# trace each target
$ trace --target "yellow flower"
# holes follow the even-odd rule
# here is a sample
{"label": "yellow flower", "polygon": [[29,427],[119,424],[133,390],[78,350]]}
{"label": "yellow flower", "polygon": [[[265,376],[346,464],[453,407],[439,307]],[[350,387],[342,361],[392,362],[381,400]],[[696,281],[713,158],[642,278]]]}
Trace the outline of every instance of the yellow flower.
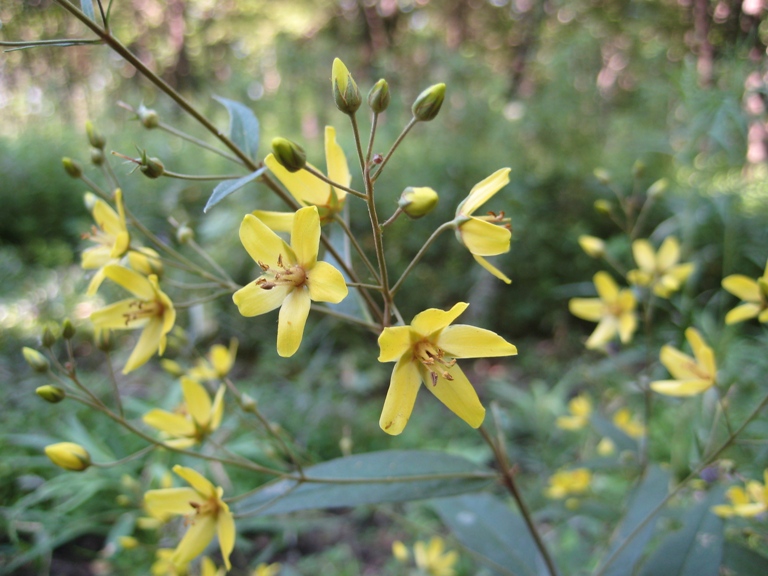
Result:
{"label": "yellow flower", "polygon": [[318,210],[314,205],[297,210],[293,224],[290,246],[257,218],[249,214],[245,216],[240,228],[240,239],[248,253],[259,265],[264,273],[258,279],[234,293],[233,299],[243,316],[250,317],[266,313],[280,307],[278,323],[277,348],[278,354],[285,357],[292,356],[299,348],[310,307],[310,301],[338,303],[346,297],[348,291],[342,274],[330,264],[317,260],[320,236],[320,224]]}
{"label": "yellow flower", "polygon": [[[303,206],[317,206],[321,223],[326,223],[332,220],[335,214],[342,210],[347,194],[345,190],[334,187],[305,170],[290,172],[279,163],[273,154],[269,154],[264,161],[268,168],[280,181],[291,195]],[[343,150],[337,143],[335,129],[329,125],[325,127],[325,149],[328,179],[348,188],[351,183],[351,176]],[[269,227],[277,231],[287,232],[292,229],[292,214],[261,212],[255,212],[256,217],[262,218]],[[314,168],[310,163],[309,167]]]}
{"label": "yellow flower", "polygon": [[499,255],[508,252],[510,248],[511,232],[509,225],[509,219],[505,218],[503,212],[496,214],[492,212],[482,216],[473,216],[474,212],[509,182],[510,168],[504,168],[497,171],[473,187],[468,196],[458,206],[453,224],[456,231],[457,239],[468,248],[477,262],[494,276],[509,284],[511,280],[483,257]]}
{"label": "yellow flower", "polygon": [[192,469],[176,465],[172,470],[192,487],[160,489],[148,491],[145,495],[145,508],[154,516],[163,517],[169,515],[184,515],[186,524],[189,528],[172,555],[171,559],[174,565],[185,565],[204,551],[214,535],[218,535],[220,550],[227,570],[231,569],[229,557],[234,547],[235,537],[235,524],[228,506],[222,499],[223,491],[221,487],[216,487],[204,477]]}
{"label": "yellow flower", "polygon": [[645,433],[645,428],[642,423],[635,419],[627,408],[621,408],[613,415],[613,422],[616,427],[620,429],[632,438],[637,439],[641,438]]}
{"label": "yellow flower", "polygon": [[601,439],[596,448],[599,455],[605,457],[609,456],[615,452],[616,448],[614,442],[609,438],[605,437]]}
{"label": "yellow flower", "polygon": [[393,555],[398,562],[403,563],[409,562],[410,554],[406,546],[401,541],[397,540],[392,543],[392,551]]}
{"label": "yellow flower", "polygon": [[630,342],[637,327],[637,320],[635,315],[636,299],[630,289],[620,289],[611,276],[607,273],[602,271],[595,274],[593,279],[599,298],[574,298],[569,301],[569,309],[571,313],[582,319],[599,323],[586,343],[586,347],[590,349],[601,348],[618,334],[622,343]]}
{"label": "yellow flower", "polygon": [[91,457],[87,450],[78,444],[69,442],[62,442],[54,444],[45,447],[45,453],[53,463],[62,468],[72,471],[82,471],[91,466]]}
{"label": "yellow flower", "polygon": [[129,329],[142,328],[142,333],[123,370],[124,375],[146,363],[155,352],[161,354],[165,351],[166,337],[175,324],[175,310],[169,297],[160,290],[156,275],[145,277],[136,272],[117,265],[109,265],[104,268],[104,275],[135,295],[135,298],[123,300],[91,313],[91,319],[96,329]]}
{"label": "yellow flower", "polygon": [[184,413],[173,413],[159,409],[153,409],[143,416],[143,420],[146,424],[165,433],[173,439],[164,442],[170,446],[178,448],[187,448],[201,441],[208,435],[219,427],[223,413],[223,398],[225,391],[224,385],[220,386],[212,403],[210,396],[205,387],[192,378],[182,376],[181,383],[185,403],[183,409]]}
{"label": "yellow flower", "polygon": [[174,552],[172,549],[161,548],[161,549],[156,550],[156,559],[151,568],[151,572],[152,576],[186,576],[188,573],[186,565],[181,566],[175,565],[172,559]]}
{"label": "yellow flower", "polygon": [[561,429],[575,431],[583,428],[588,424],[592,408],[589,398],[583,395],[580,395],[570,400],[568,406],[570,415],[558,417],[556,421],[556,426]]}
{"label": "yellow flower", "polygon": [[602,258],[605,254],[605,243],[602,239],[588,235],[582,235],[578,237],[578,242],[583,251],[591,258]]}
{"label": "yellow flower", "polygon": [[465,303],[458,303],[450,310],[428,309],[416,315],[410,326],[385,327],[378,340],[380,351],[379,362],[397,362],[392,374],[389,388],[379,423],[382,430],[393,435],[401,434],[411,414],[420,385],[423,381],[428,389],[452,411],[471,426],[477,429],[483,421],[485,412],[472,385],[456,362],[456,358],[497,357],[517,354],[517,348],[491,331],[467,325],[448,326],[469,306]]}
{"label": "yellow flower", "polygon": [[453,576],[455,573],[454,567],[458,560],[458,553],[454,550],[446,552],[443,539],[436,536],[431,539],[428,543],[421,541],[416,542],[413,549],[416,566],[430,576]]}
{"label": "yellow flower", "polygon": [[655,294],[662,298],[669,298],[671,294],[679,290],[683,284],[694,270],[695,265],[691,263],[678,264],[680,257],[680,248],[678,240],[673,236],[669,236],[663,241],[657,254],[648,240],[640,239],[633,242],[632,247],[633,255],[639,269],[631,270],[626,277],[630,283],[641,286],[650,286]]}
{"label": "yellow flower", "polygon": [[549,480],[549,485],[546,491],[546,496],[553,499],[561,499],[573,494],[582,494],[588,490],[592,479],[591,472],[585,468],[577,468],[570,470],[561,470],[552,475]]}
{"label": "yellow flower", "polygon": [[728,489],[725,496],[730,500],[731,505],[721,505],[713,507],[712,511],[719,516],[724,517],[740,516],[743,517],[753,517],[768,511],[768,469],[764,471],[764,485],[755,480],[747,482],[745,488],[734,486]]}
{"label": "yellow flower", "polygon": [[713,350],[706,344],[697,330],[693,328],[689,328],[684,332],[694,354],[693,358],[668,345],[662,347],[660,355],[661,362],[673,376],[674,380],[667,380],[655,381],[650,384],[651,389],[661,394],[673,396],[689,396],[698,394],[712,387],[715,383],[717,369]]}
{"label": "yellow flower", "polygon": [[104,278],[104,267],[109,264],[115,264],[121,256],[128,251],[130,238],[127,228],[121,189],[115,189],[115,201],[117,212],[110,207],[108,203],[91,193],[85,193],[85,204],[90,209],[96,225],[86,237],[97,245],[86,249],[82,255],[82,269],[98,269],[88,285],[87,295],[94,295]]}
{"label": "yellow flower", "polygon": [[266,562],[258,565],[254,571],[253,570],[252,576],[277,576],[280,570],[281,566],[279,563],[274,563],[267,565]]}
{"label": "yellow flower", "polygon": [[205,556],[201,559],[201,576],[224,576],[226,572],[225,568],[216,568],[215,564],[209,557]]}
{"label": "yellow flower", "polygon": [[768,262],[763,274],[757,281],[744,275],[731,275],[723,279],[722,284],[724,289],[741,299],[744,303],[729,311],[725,318],[726,324],[733,324],[757,317],[759,321],[763,323],[768,322]]}
{"label": "yellow flower", "polygon": [[207,359],[200,359],[195,367],[189,370],[189,376],[194,379],[201,380],[217,380],[225,377],[231,369],[235,360],[239,341],[235,338],[231,338],[229,348],[219,344],[213,345],[210,349]]}

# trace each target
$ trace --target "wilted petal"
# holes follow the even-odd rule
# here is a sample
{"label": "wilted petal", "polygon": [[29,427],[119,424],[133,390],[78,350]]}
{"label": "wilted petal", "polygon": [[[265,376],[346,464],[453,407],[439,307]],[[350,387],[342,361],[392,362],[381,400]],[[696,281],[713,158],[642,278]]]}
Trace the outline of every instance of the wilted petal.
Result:
{"label": "wilted petal", "polygon": [[466,215],[471,215],[482,205],[487,201],[509,182],[509,178],[510,168],[502,168],[475,185],[470,192],[467,198],[459,208],[460,213]]}
{"label": "wilted petal", "polygon": [[204,427],[208,424],[211,416],[211,410],[212,406],[210,397],[206,389],[199,383],[191,378],[182,376],[181,380],[181,384],[187,410],[195,422]]}
{"label": "wilted petal", "polygon": [[172,558],[175,564],[186,564],[201,554],[212,540],[216,532],[216,521],[212,515],[197,515],[192,518],[192,523],[177,547]]}
{"label": "wilted petal", "polygon": [[507,284],[511,284],[512,280],[481,256],[473,255],[473,256],[477,263],[481,265],[483,268],[489,272],[495,277],[503,281]]}
{"label": "wilted petal", "polygon": [[267,290],[262,288],[257,282],[252,282],[234,293],[233,300],[237,306],[241,315],[247,317],[251,317],[269,312],[281,306],[293,287],[285,285],[279,285]]}
{"label": "wilted petal", "polygon": [[297,262],[306,270],[310,270],[315,264],[317,257],[321,232],[318,211],[315,206],[310,206],[298,210],[295,214],[291,235],[291,246],[296,256]]}
{"label": "wilted petal", "polygon": [[[330,194],[330,186],[306,170],[300,170],[296,172],[290,172],[277,162],[273,154],[269,154],[264,161],[268,168],[281,182],[292,196],[302,204],[325,205]],[[311,164],[307,164],[310,168],[314,168]]]}
{"label": "wilted petal", "polygon": [[311,302],[308,290],[304,288],[298,288],[291,291],[285,299],[281,308],[278,321],[277,348],[278,354],[283,357],[290,357],[298,350],[303,336],[303,332],[310,309]]}
{"label": "wilted petal", "polygon": [[725,317],[725,323],[729,325],[741,322],[755,317],[759,315],[762,307],[758,304],[749,302],[738,306],[728,312]]}
{"label": "wilted petal", "polygon": [[316,263],[312,269],[307,273],[308,278],[307,283],[311,300],[318,302],[322,302],[339,303],[348,295],[348,289],[343,276],[340,271],[330,264],[326,262],[321,261]]}
{"label": "wilted petal", "polygon": [[143,329],[135,347],[128,359],[122,373],[126,374],[147,362],[160,348],[163,337],[163,323],[160,318],[152,317]]}
{"label": "wilted petal", "polygon": [[755,280],[744,275],[737,274],[728,276],[722,280],[722,285],[724,289],[741,299],[747,302],[761,302],[761,295],[759,285]]}
{"label": "wilted petal", "polygon": [[195,427],[193,422],[183,415],[173,413],[158,409],[153,409],[143,416],[142,420],[149,426],[173,436],[191,436],[195,434]]}
{"label": "wilted petal", "polygon": [[235,523],[231,513],[228,509],[220,509],[218,514],[217,523],[217,532],[221,553],[227,570],[231,570],[230,556],[235,544]]}
{"label": "wilted petal", "polygon": [[657,256],[658,269],[662,271],[668,270],[678,262],[680,258],[680,246],[678,240],[673,236],[669,236],[664,240],[659,249]]}
{"label": "wilted petal", "polygon": [[415,363],[411,357],[407,355],[402,357],[396,364],[391,377],[389,387],[380,418],[379,425],[384,432],[393,435],[399,435],[405,427],[411,415],[418,391],[421,384],[421,377]]}
{"label": "wilted petal", "polygon": [[397,360],[405,354],[411,348],[411,329],[409,326],[385,327],[378,339],[378,343],[380,348],[379,362],[389,362]]}
{"label": "wilted petal", "polygon": [[446,354],[454,358],[485,358],[517,355],[516,347],[497,334],[489,330],[467,325],[455,325],[446,327],[440,334],[436,342],[437,346],[446,352]]}
{"label": "wilted petal", "polygon": [[448,380],[439,376],[437,383],[433,385],[430,375],[425,367],[419,363],[419,371],[426,387],[444,404],[453,412],[473,428],[478,428],[484,420],[485,411],[476,393],[474,388],[457,364],[452,367],[447,371],[453,379]]}
{"label": "wilted petal", "polygon": [[134,271],[119,265],[109,265],[104,268],[104,272],[106,276],[133,294],[140,299],[147,301],[151,301],[155,299],[155,291],[148,278]]}
{"label": "wilted petal", "polygon": [[144,504],[147,512],[154,517],[163,518],[172,515],[186,515],[194,512],[195,510],[189,503],[202,504],[203,500],[199,494],[193,488],[185,487],[171,488],[147,491],[144,496]]}
{"label": "wilted petal", "polygon": [[411,324],[412,329],[417,333],[423,336],[427,336],[441,330],[449,325],[464,312],[469,305],[468,303],[459,302],[447,311],[431,308],[421,312],[414,317]]}
{"label": "wilted petal", "polygon": [[254,261],[263,263],[272,268],[277,268],[278,257],[282,255],[282,261],[285,266],[296,264],[295,255],[289,246],[265,224],[253,215],[247,214],[242,221],[239,233],[240,239],[244,247]]}
{"label": "wilted petal", "polygon": [[644,239],[640,239],[632,242],[632,251],[635,261],[640,269],[652,275],[656,268],[656,258],[654,249],[648,240]]}
{"label": "wilted petal", "polygon": [[650,384],[651,389],[660,394],[672,396],[691,396],[696,395],[706,390],[712,386],[711,380],[695,379],[697,380],[669,380],[655,381]]}
{"label": "wilted petal", "polygon": [[511,232],[508,228],[494,224],[488,221],[475,218],[471,218],[459,225],[458,230],[462,243],[467,247],[472,254],[482,256],[492,256],[502,254],[508,252],[510,248]]}
{"label": "wilted petal", "polygon": [[569,301],[569,310],[571,313],[579,318],[590,321],[595,322],[599,321],[603,315],[605,306],[602,301],[596,298],[574,298]]}

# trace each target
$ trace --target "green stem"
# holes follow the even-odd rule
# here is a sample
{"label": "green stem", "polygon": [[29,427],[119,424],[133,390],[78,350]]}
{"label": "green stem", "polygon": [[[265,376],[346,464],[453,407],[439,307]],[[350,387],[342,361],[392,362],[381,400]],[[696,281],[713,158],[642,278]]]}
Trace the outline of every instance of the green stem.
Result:
{"label": "green stem", "polygon": [[374,183],[378,179],[382,172],[382,171],[394,152],[411,129],[419,122],[414,116],[405,127],[394,143],[381,163],[375,173],[371,174],[371,179]]}
{"label": "green stem", "polygon": [[314,311],[325,314],[344,321],[359,325],[370,330],[374,333],[378,335],[380,332],[379,326],[370,323],[364,320],[332,309],[324,306],[312,304],[310,308]]}
{"label": "green stem", "polygon": [[157,448],[157,446],[153,445],[149,445],[130,455],[115,461],[107,463],[98,463],[92,462],[92,466],[99,468],[110,468],[121,465],[125,463],[133,460],[145,455],[146,454]]}
{"label": "green stem", "polygon": [[121,417],[124,417],[124,411],[122,403],[118,385],[109,351],[106,349],[104,353],[107,359],[107,364],[109,375],[110,380],[112,384],[113,393],[116,405],[119,413]]}
{"label": "green stem", "polygon": [[192,175],[173,172],[168,170],[164,170],[162,176],[165,177],[189,181],[210,181],[233,180],[239,179],[243,177],[243,175]]}
{"label": "green stem", "polygon": [[452,222],[447,222],[438,227],[427,240],[416,255],[409,264],[391,290],[392,295],[394,296],[400,288],[402,284],[414,267],[420,260],[439,235],[446,230],[452,227]]}
{"label": "green stem", "polygon": [[350,194],[360,198],[365,199],[366,195],[360,192],[346,186],[344,186],[333,181],[329,178],[320,172],[308,165],[304,165],[303,170],[304,170],[312,175],[336,188],[338,188]]}
{"label": "green stem", "polygon": [[[344,218],[339,214],[334,214],[334,220],[340,225],[355,249],[376,282],[380,281],[378,273],[373,265],[370,261],[355,237]],[[365,286],[364,284],[358,283],[358,285]],[[381,288],[377,286],[376,289]]]}

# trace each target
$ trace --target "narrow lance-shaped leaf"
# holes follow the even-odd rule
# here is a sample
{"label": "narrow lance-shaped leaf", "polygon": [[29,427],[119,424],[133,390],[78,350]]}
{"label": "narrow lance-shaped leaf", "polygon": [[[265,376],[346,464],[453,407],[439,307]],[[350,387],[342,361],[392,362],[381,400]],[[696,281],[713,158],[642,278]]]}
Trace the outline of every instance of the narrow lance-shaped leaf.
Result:
{"label": "narrow lance-shaped leaf", "polygon": [[255,158],[257,152],[259,141],[259,123],[254,113],[246,106],[238,102],[221,97],[214,96],[215,99],[227,108],[230,116],[230,120],[229,137],[243,152],[251,158]]}
{"label": "narrow lance-shaped leaf", "polygon": [[265,166],[243,177],[236,180],[227,180],[220,183],[215,187],[203,210],[204,213],[224,199],[260,176],[266,171],[267,167]]}

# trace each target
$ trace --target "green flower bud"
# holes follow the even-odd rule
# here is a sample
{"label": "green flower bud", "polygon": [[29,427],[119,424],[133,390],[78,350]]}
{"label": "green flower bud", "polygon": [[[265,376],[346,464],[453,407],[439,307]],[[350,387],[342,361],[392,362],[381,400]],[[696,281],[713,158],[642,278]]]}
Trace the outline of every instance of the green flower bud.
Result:
{"label": "green flower bud", "polygon": [[647,196],[650,198],[655,199],[663,194],[668,189],[669,183],[666,178],[662,178],[653,183],[647,190]]}
{"label": "green flower bud", "polygon": [[80,165],[76,162],[70,158],[64,157],[62,160],[62,164],[66,172],[70,177],[75,178],[80,178],[82,175],[82,169]]}
{"label": "green flower bud", "polygon": [[601,199],[594,202],[594,209],[599,213],[603,215],[608,215],[612,212],[612,207],[610,202],[606,200]]}
{"label": "green flower bud", "polygon": [[611,180],[610,173],[606,170],[602,168],[597,168],[592,171],[594,175],[601,184],[606,185],[610,184]]}
{"label": "green flower bud", "polygon": [[141,172],[151,179],[156,179],[160,177],[164,174],[165,170],[163,163],[157,157],[147,157],[146,151],[142,151],[141,162],[139,166]]}
{"label": "green flower bud", "polygon": [[284,138],[278,137],[272,140],[272,149],[275,159],[285,168],[290,172],[296,172],[302,169],[306,164],[306,153],[300,146]]}
{"label": "green flower bud", "polygon": [[37,350],[27,347],[23,347],[22,351],[24,358],[29,365],[35,372],[44,373],[50,369],[50,364],[47,358]]}
{"label": "green flower bud", "polygon": [[91,163],[97,166],[101,166],[105,161],[105,157],[102,149],[96,148],[91,148],[90,153]]}
{"label": "green flower bud", "polygon": [[42,345],[46,348],[52,347],[55,343],[57,338],[56,337],[51,330],[47,325],[43,330],[41,338]]}
{"label": "green flower bud", "polygon": [[397,205],[410,217],[414,219],[420,218],[431,212],[437,205],[439,198],[437,193],[432,189],[428,187],[408,187],[403,191]]}
{"label": "green flower bud", "polygon": [[65,390],[57,386],[51,385],[45,385],[40,387],[36,388],[35,392],[39,397],[48,402],[54,404],[61,402],[66,396]]}
{"label": "green flower bud", "polygon": [[73,471],[82,471],[88,468],[91,464],[91,458],[89,453],[81,446],[77,444],[68,442],[63,442],[47,446],[45,450],[46,455],[50,458],[53,463],[62,468]]}
{"label": "green flower bud", "polygon": [[436,117],[439,112],[444,100],[446,87],[445,83],[440,83],[432,86],[423,91],[416,99],[412,106],[412,112],[414,117],[420,121],[430,121]]}
{"label": "green flower bud", "polygon": [[194,239],[194,232],[188,225],[183,225],[178,228],[176,233],[177,241],[181,244],[185,244],[190,240]]}
{"label": "green flower bud", "polygon": [[62,324],[62,336],[64,339],[69,340],[73,338],[76,332],[76,330],[73,324],[69,318],[66,318]]}
{"label": "green flower bud", "polygon": [[86,121],[86,131],[90,145],[97,149],[102,149],[105,147],[106,141],[103,135],[96,131],[91,121]]}
{"label": "green flower bud", "polygon": [[332,85],[334,101],[338,109],[343,112],[350,115],[354,114],[359,108],[362,102],[361,96],[358,88],[347,68],[340,59],[335,57],[332,68]]}
{"label": "green flower bud", "polygon": [[242,409],[246,412],[255,413],[257,408],[257,401],[250,396],[246,393],[243,393],[241,397],[241,405]]}
{"label": "green flower bud", "polygon": [[367,99],[368,104],[372,111],[378,114],[383,112],[388,108],[391,98],[388,84],[385,79],[380,79],[374,84],[369,93]]}
{"label": "green flower bud", "polygon": [[145,128],[149,129],[153,129],[158,127],[160,123],[158,115],[155,110],[149,109],[141,105],[137,111],[139,120]]}

